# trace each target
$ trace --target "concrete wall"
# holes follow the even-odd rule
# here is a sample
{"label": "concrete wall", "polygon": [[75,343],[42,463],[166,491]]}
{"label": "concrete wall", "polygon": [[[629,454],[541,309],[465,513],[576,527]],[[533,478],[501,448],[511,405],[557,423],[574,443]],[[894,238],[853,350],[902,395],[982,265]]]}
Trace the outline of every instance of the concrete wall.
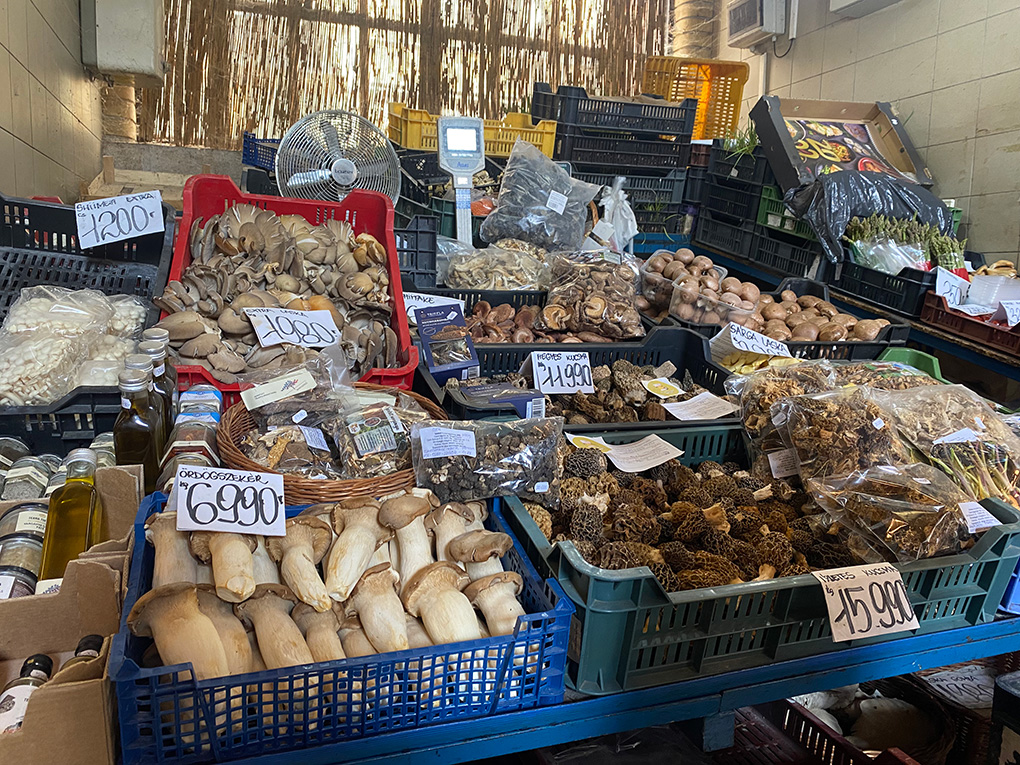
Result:
{"label": "concrete wall", "polygon": [[[962,235],[970,238],[970,248],[985,252],[991,259],[1006,258],[1016,262],[1020,248],[1020,0],[904,0],[860,19],[845,19],[828,12],[828,0],[800,0],[800,21],[794,46],[787,56],[777,59],[770,50],[764,57],[725,47],[725,19],[719,58],[748,60],[752,70],[745,96],[744,115],[760,94],[761,66],[767,66],[769,93],[791,98],[892,102],[937,181],[935,190],[942,198],[954,198],[965,213]],[[776,42],[780,55],[788,48],[786,39]]]}
{"label": "concrete wall", "polygon": [[19,196],[56,195],[68,201],[76,199],[80,180],[91,181],[101,168],[102,124],[99,83],[91,81],[81,64],[78,0],[0,0],[0,158],[0,193]]}

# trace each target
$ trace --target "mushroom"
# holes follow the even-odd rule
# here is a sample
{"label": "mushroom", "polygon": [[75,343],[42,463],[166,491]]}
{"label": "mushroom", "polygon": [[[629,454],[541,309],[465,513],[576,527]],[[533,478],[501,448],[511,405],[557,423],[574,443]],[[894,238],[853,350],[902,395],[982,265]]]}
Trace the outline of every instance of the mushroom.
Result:
{"label": "mushroom", "polygon": [[505,533],[482,530],[476,530],[458,536],[449,543],[448,550],[451,559],[462,563],[472,581],[504,571],[499,559],[513,546],[512,538]]}
{"label": "mushroom", "polygon": [[403,607],[397,592],[400,580],[399,574],[386,562],[370,568],[359,580],[346,604],[346,616],[358,615],[366,636],[379,653],[407,650],[409,646]]}
{"label": "mushroom", "polygon": [[432,492],[426,489],[413,489],[409,492],[404,492],[384,498],[378,517],[378,522],[384,526],[394,530],[399,552],[399,580],[406,585],[416,573],[433,562],[431,541],[423,517],[438,505],[438,500]]}
{"label": "mushroom", "polygon": [[405,587],[402,598],[407,611],[413,616],[420,618],[430,638],[436,645],[474,639],[481,638],[477,620],[470,602],[461,591],[470,581],[462,569],[452,563],[443,561],[434,563],[421,570]]}
{"label": "mushroom", "polygon": [[314,661],[321,662],[348,658],[338,635],[340,624],[338,612],[339,606],[320,612],[305,603],[298,603],[293,609],[291,616],[303,634]]}
{"label": "mushroom", "polygon": [[341,622],[338,634],[345,652],[348,658],[355,658],[363,656],[374,655],[376,650],[366,635],[359,619],[354,616]]}
{"label": "mushroom", "polygon": [[380,524],[378,518],[380,503],[373,498],[362,496],[344,500],[336,504],[332,511],[332,524],[339,536],[330,550],[326,565],[326,588],[332,600],[345,601],[353,588],[364,573],[374,551],[391,538],[393,532]]}
{"label": "mushroom", "polygon": [[431,647],[433,644],[431,639],[421,623],[417,618],[405,613],[405,627],[407,635],[409,648],[416,649],[427,647]]}
{"label": "mushroom", "polygon": [[231,605],[221,600],[215,593],[215,587],[211,585],[199,585],[197,590],[198,606],[200,611],[212,621],[218,635],[224,651],[230,675],[243,674],[253,671],[251,646],[245,626],[235,615]]}
{"label": "mushroom", "polygon": [[233,603],[239,603],[251,596],[256,586],[254,575],[252,553],[255,549],[256,542],[253,536],[224,532],[197,531],[191,533],[191,552],[204,563],[212,562],[213,575],[217,594],[222,600]]}
{"label": "mushroom", "polygon": [[279,584],[281,583],[278,567],[270,555],[265,544],[265,538],[261,535],[255,535],[256,545],[255,549],[252,553],[253,563],[253,572],[256,585],[272,583]]}
{"label": "mushroom", "polygon": [[254,627],[261,654],[266,665],[270,669],[315,663],[310,651],[299,628],[290,616],[297,599],[288,587],[278,584],[259,584],[248,599],[234,606],[235,613],[245,624]]}
{"label": "mushroom", "polygon": [[484,526],[483,522],[487,519],[488,511],[485,502],[475,501],[464,503],[473,514],[473,518],[469,522],[465,528],[465,532],[476,530],[483,530]]}
{"label": "mushroom", "polygon": [[517,598],[523,587],[523,581],[520,575],[511,571],[503,571],[475,580],[465,588],[464,595],[483,613],[489,633],[493,635],[503,635],[512,634],[516,627],[517,619],[525,613]]}
{"label": "mushroom", "polygon": [[213,331],[202,317],[195,311],[187,310],[172,313],[164,318],[154,326],[168,331],[171,342],[179,343],[196,337],[204,333]]}
{"label": "mushroom", "polygon": [[330,610],[332,602],[316,567],[328,550],[332,539],[331,528],[323,521],[315,516],[298,516],[287,520],[285,537],[271,537],[267,539],[267,549],[273,560],[280,563],[280,572],[284,582],[302,602],[312,606],[320,613]]}
{"label": "mushroom", "polygon": [[219,635],[213,622],[199,610],[196,584],[179,582],[151,590],[137,600],[127,619],[127,626],[134,635],[152,638],[165,665],[191,663],[196,680],[225,676],[231,673]]}
{"label": "mushroom", "polygon": [[188,533],[176,530],[176,512],[171,511],[153,514],[145,521],[145,538],[154,548],[155,557],[153,566],[152,589],[157,589],[165,585],[179,582],[198,583],[198,563],[190,551]]}
{"label": "mushroom", "polygon": [[441,561],[448,560],[447,546],[452,539],[467,532],[467,524],[475,519],[474,509],[466,504],[457,502],[449,502],[431,511],[425,519],[425,526],[433,534],[435,541],[436,559]]}

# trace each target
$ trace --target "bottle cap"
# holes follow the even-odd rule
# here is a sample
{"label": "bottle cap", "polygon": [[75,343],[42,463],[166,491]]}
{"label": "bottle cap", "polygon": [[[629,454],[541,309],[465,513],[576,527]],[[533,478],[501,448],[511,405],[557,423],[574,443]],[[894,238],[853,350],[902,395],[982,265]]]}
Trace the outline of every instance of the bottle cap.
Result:
{"label": "bottle cap", "polygon": [[151,372],[137,369],[126,369],[118,374],[118,379],[120,390],[124,392],[132,392],[147,391],[151,380]]}
{"label": "bottle cap", "polygon": [[69,465],[73,462],[84,461],[88,461],[94,468],[97,464],[98,460],[96,453],[92,449],[86,448],[79,448],[71,451],[65,460],[65,465]]}
{"label": "bottle cap", "polygon": [[153,327],[143,331],[142,336],[143,341],[154,341],[163,343],[164,345],[168,345],[170,340],[169,331],[162,328]]}
{"label": "bottle cap", "polygon": [[147,355],[155,363],[161,361],[166,358],[166,345],[157,341],[144,341],[138,345],[139,353]]}
{"label": "bottle cap", "polygon": [[51,658],[44,654],[36,654],[27,658],[23,664],[21,669],[20,676],[25,677],[29,676],[38,672],[43,673],[48,678],[52,675],[53,663]]}
{"label": "bottle cap", "polygon": [[125,369],[147,370],[151,375],[153,368],[153,360],[148,355],[141,353],[135,353],[127,356],[125,360]]}
{"label": "bottle cap", "polygon": [[95,634],[87,635],[80,639],[75,650],[75,654],[81,654],[85,652],[94,652],[97,656],[101,649],[103,642],[103,637]]}

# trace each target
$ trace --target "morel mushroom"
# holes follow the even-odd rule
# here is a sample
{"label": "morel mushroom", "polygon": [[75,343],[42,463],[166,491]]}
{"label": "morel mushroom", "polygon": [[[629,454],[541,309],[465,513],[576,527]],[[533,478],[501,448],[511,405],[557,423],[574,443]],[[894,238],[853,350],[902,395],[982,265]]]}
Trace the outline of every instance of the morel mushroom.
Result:
{"label": "morel mushroom", "polygon": [[154,546],[155,557],[153,566],[152,589],[157,589],[165,585],[179,582],[194,583],[198,582],[198,561],[191,555],[188,533],[176,530],[176,512],[171,511],[150,515],[145,524],[145,539]]}
{"label": "morel mushroom", "polygon": [[305,603],[298,603],[290,614],[301,631],[313,658],[317,662],[331,661],[347,658],[338,635],[340,624],[338,612],[339,606],[320,612]]}
{"label": "morel mushroom", "polygon": [[232,606],[216,597],[214,585],[199,585],[197,590],[198,604],[200,611],[211,620],[216,629],[225,653],[230,675],[243,674],[253,671],[251,647],[245,625],[235,616]]}
{"label": "morel mushroom", "polygon": [[449,543],[448,550],[451,559],[462,563],[472,581],[504,571],[500,559],[513,545],[512,539],[505,533],[484,530],[468,532],[454,539]]}
{"label": "morel mushroom", "polygon": [[481,638],[477,620],[470,602],[461,591],[470,581],[466,573],[451,562],[436,562],[421,570],[404,589],[402,598],[407,611],[413,616],[420,618],[432,641],[437,645]]}
{"label": "morel mushroom", "polygon": [[257,586],[249,599],[234,606],[235,614],[246,624],[254,628],[263,660],[268,668],[272,669],[313,663],[314,659],[299,628],[290,615],[298,600],[287,586],[274,584],[263,584]]}
{"label": "morel mushroom", "polygon": [[331,609],[332,602],[316,567],[328,550],[333,537],[330,528],[324,521],[312,516],[298,516],[287,520],[285,537],[271,537],[267,539],[268,551],[273,560],[280,563],[280,572],[284,582],[302,602],[312,606],[320,613]]}
{"label": "morel mushroom", "polygon": [[226,602],[237,603],[242,602],[251,596],[256,587],[252,554],[255,549],[256,542],[253,536],[224,532],[201,531],[191,533],[191,550],[200,561],[207,563],[211,561],[217,596]]}
{"label": "morel mushroom", "polygon": [[400,579],[397,573],[387,562],[369,569],[358,582],[346,604],[346,615],[351,616],[358,615],[366,635],[378,653],[405,650],[409,647],[403,606],[397,593]]}
{"label": "morel mushroom", "polygon": [[334,529],[339,535],[330,550],[326,565],[326,587],[331,599],[340,602],[345,601],[358,581],[364,573],[375,550],[392,537],[392,531],[378,523],[379,502],[370,497],[356,497],[338,502],[332,510],[332,520]]}
{"label": "morel mushroom", "polygon": [[476,517],[473,508],[466,504],[457,502],[448,502],[431,511],[425,519],[425,526],[433,535],[435,540],[436,560],[441,561],[450,560],[447,550],[447,546],[452,539],[467,532],[469,523]]}
{"label": "morel mushroom", "polygon": [[433,493],[426,489],[414,489],[410,492],[404,492],[384,498],[378,517],[379,523],[394,530],[399,550],[399,581],[405,585],[421,570],[433,562],[431,542],[423,517],[439,504]]}
{"label": "morel mushroom", "polygon": [[473,581],[465,588],[464,595],[484,614],[489,634],[500,635],[512,634],[516,627],[518,617],[523,616],[525,612],[517,598],[523,587],[523,581],[520,575],[511,571],[503,571]]}

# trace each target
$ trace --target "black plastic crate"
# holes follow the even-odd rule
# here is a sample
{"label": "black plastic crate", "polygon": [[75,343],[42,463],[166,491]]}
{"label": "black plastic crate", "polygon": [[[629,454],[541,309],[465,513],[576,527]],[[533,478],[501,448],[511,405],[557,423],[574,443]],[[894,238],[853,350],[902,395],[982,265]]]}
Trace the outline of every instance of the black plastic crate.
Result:
{"label": "black plastic crate", "polygon": [[116,388],[98,387],[82,387],[74,390],[55,403],[45,406],[0,407],[0,434],[18,437],[26,443],[34,454],[49,453],[64,456],[74,448],[87,448],[98,434],[111,431],[121,409],[119,392]]}
{"label": "black plastic crate", "polygon": [[[447,184],[451,182],[451,176],[439,166],[438,152],[433,151],[396,149],[401,168],[401,195],[423,205],[429,205],[432,197],[440,193]],[[488,155],[485,159],[485,170],[492,179],[491,188],[495,194],[505,166]]]}
{"label": "black plastic crate", "polygon": [[[679,203],[684,200],[688,171],[684,169],[676,169],[664,176],[626,175],[623,188],[632,207],[647,202]],[[591,173],[575,173],[572,177],[586,182],[602,186],[611,186],[619,174]]]}
{"label": "black plastic crate", "polygon": [[504,304],[508,304],[518,309],[524,306],[534,306],[545,307],[548,292],[544,290],[533,291],[529,290],[474,290],[436,287],[418,288],[405,277],[402,277],[402,286],[405,291],[419,292],[425,294],[436,295],[461,300],[465,305],[465,315],[471,315],[474,305],[481,301],[486,301],[492,307]]}
{"label": "black plastic crate", "polygon": [[[620,358],[639,366],[656,365],[669,361],[677,367],[676,377],[680,378],[689,370],[694,382],[719,395],[724,395],[723,384],[730,372],[711,361],[707,339],[680,327],[656,327],[639,343],[482,344],[475,345],[482,377],[519,371],[532,351],[584,351],[589,353],[591,366],[609,365]],[[453,419],[478,419],[492,417],[517,417],[516,411],[512,406],[499,404],[469,405],[461,392],[440,387],[422,362],[415,378],[415,389],[440,404]],[[649,421],[630,423],[604,423],[570,426],[570,432],[634,430],[683,427],[688,422],[671,419],[664,421]]]}
{"label": "black plastic crate", "polygon": [[775,185],[775,177],[761,147],[757,147],[752,154],[736,154],[724,148],[721,140],[717,140],[713,145],[711,150],[708,171],[712,175],[732,181],[738,181],[754,185],[759,187],[766,184]]}
{"label": "black plastic crate", "polygon": [[554,120],[560,125],[569,125],[590,129],[653,133],[665,135],[692,135],[697,106],[697,99],[686,99],[678,105],[664,101],[660,104],[645,103],[607,98],[590,98],[583,87],[569,86],[559,86],[555,94],[547,83],[535,82],[533,88],[531,111],[532,119],[535,124],[542,120]]}
{"label": "black plastic crate", "polygon": [[279,188],[274,176],[268,171],[257,167],[244,167],[242,170],[240,186],[243,192],[248,193],[275,196],[280,196]]}
{"label": "black plastic crate", "polygon": [[686,169],[690,155],[690,137],[678,137],[674,140],[664,139],[641,139],[586,135],[576,128],[567,125],[563,130],[557,129],[553,159],[571,162],[576,172],[603,173],[607,167],[617,169],[624,175],[631,170],[642,173],[667,175],[671,170]]}
{"label": "black plastic crate", "polygon": [[683,201],[692,204],[702,204],[704,196],[704,191],[708,172],[706,167],[689,167],[687,173],[687,178],[684,191]]}
{"label": "black plastic crate", "polygon": [[711,144],[707,143],[692,141],[692,146],[691,157],[689,161],[689,167],[694,168],[707,168],[710,162],[711,148]]}
{"label": "black plastic crate", "polygon": [[676,234],[682,234],[686,217],[686,206],[683,202],[674,203],[658,203],[638,202],[631,205],[640,231],[653,233]]}
{"label": "black plastic crate", "polygon": [[407,228],[396,228],[394,231],[401,276],[410,280],[416,288],[436,287],[437,233],[437,218],[429,216],[415,216],[410,222]]}
{"label": "black plastic crate", "polygon": [[840,275],[831,282],[832,289],[910,318],[919,318],[924,305],[925,294],[935,286],[936,276],[934,271],[927,272],[911,268],[904,268],[896,275],[889,274],[854,263],[847,258],[842,262]]}
{"label": "black plastic crate", "polygon": [[761,226],[754,226],[758,233],[756,247],[751,251],[750,260],[778,274],[799,276],[824,280],[827,269],[828,262],[819,243],[806,240]]}
{"label": "black plastic crate", "polygon": [[755,223],[761,197],[761,188],[741,183],[731,183],[711,174],[705,181],[702,193],[702,206],[711,211],[739,222]]}
{"label": "black plastic crate", "polygon": [[754,223],[732,223],[721,219],[711,212],[703,207],[699,213],[695,230],[694,242],[709,247],[738,258],[747,259],[756,248],[758,237]]}
{"label": "black plastic crate", "polygon": [[394,210],[394,224],[396,228],[405,228],[410,226],[411,222],[416,216],[429,217],[436,217],[436,214],[429,205],[424,205],[414,201],[407,197],[401,195],[396,204]]}

